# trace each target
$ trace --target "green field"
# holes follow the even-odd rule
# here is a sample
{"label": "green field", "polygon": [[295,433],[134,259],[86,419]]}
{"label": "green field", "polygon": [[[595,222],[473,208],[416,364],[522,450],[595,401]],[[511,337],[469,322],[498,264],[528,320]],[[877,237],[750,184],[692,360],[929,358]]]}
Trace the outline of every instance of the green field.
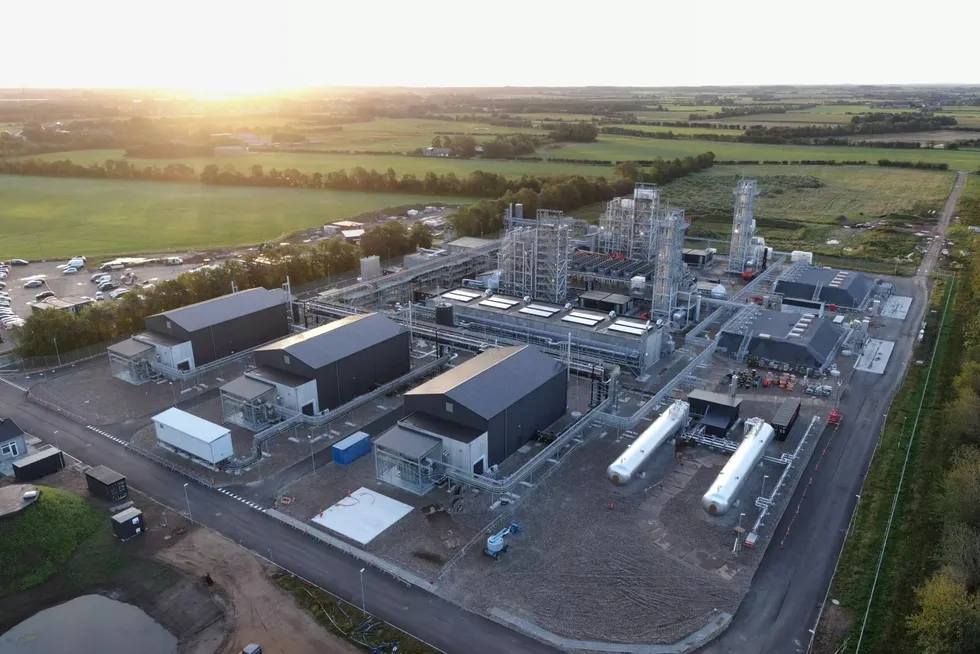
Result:
{"label": "green field", "polygon": [[634,137],[601,135],[597,143],[573,144],[547,152],[545,156],[565,158],[620,161],[653,159],[659,156],[670,159],[695,155],[707,151],[714,152],[720,161],[776,161],[823,160],[876,162],[879,158],[905,161],[946,162],[953,168],[973,171],[980,168],[980,152],[923,149],[917,150],[836,146],[798,146],[682,140],[647,139]]}
{"label": "green field", "polygon": [[479,142],[491,140],[495,134],[522,132],[544,135],[544,131],[537,129],[520,129],[494,126],[483,123],[473,123],[418,119],[379,119],[372,121],[343,124],[341,132],[319,130],[316,125],[297,124],[296,128],[312,142],[303,146],[316,149],[391,152],[406,152],[429,146],[437,132],[447,132],[475,134],[474,138]]}
{"label": "green field", "polygon": [[[396,155],[348,155],[342,154],[274,153],[261,152],[239,157],[210,157],[171,159],[131,159],[132,164],[140,166],[165,166],[171,163],[182,163],[192,167],[199,173],[209,164],[215,164],[222,168],[230,166],[246,174],[252,165],[262,165],[266,172],[274,168],[280,170],[294,168],[307,173],[349,170],[359,166],[383,172],[391,166],[398,175],[413,174],[422,177],[428,172],[467,175],[478,170],[515,177],[525,174],[539,175],[572,174],[591,176],[610,175],[612,171],[610,167],[553,162],[473,160],[438,157],[412,157]],[[84,150],[68,152],[49,153],[32,157],[44,160],[68,159],[77,164],[101,163],[108,159],[123,159],[123,150]],[[560,148],[551,154],[556,157],[564,157]]]}
{"label": "green field", "polygon": [[625,124],[617,124],[612,126],[638,130],[648,132],[656,132],[661,133],[672,132],[676,134],[720,134],[737,135],[743,132],[738,130],[728,129],[716,129],[701,127],[674,127],[645,125]]}
{"label": "green field", "polygon": [[300,229],[321,225],[372,210],[399,205],[468,202],[465,198],[345,191],[294,189],[230,188],[196,184],[8,176],[0,176],[0,234],[0,257],[39,258],[41,241],[44,257],[70,256],[81,250],[89,256],[166,252],[261,243]]}

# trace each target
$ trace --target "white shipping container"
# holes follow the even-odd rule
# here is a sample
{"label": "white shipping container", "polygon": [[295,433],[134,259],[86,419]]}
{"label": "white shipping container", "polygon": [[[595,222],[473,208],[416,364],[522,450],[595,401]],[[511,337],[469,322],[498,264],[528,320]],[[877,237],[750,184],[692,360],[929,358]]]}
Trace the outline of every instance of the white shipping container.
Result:
{"label": "white shipping container", "polygon": [[171,408],[152,418],[158,440],[213,464],[217,463],[233,456],[233,447],[230,430],[226,428],[175,408]]}

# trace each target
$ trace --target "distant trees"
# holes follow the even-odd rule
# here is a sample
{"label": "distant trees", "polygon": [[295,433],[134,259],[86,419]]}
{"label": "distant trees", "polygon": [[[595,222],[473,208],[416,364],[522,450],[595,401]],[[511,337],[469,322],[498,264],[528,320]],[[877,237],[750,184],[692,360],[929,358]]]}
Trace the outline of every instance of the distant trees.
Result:
{"label": "distant trees", "polygon": [[909,618],[909,627],[919,646],[918,651],[924,654],[972,654],[976,652],[977,644],[980,640],[980,597],[969,594],[964,584],[946,570],[933,577],[915,592],[921,610]]}
{"label": "distant trees", "polygon": [[555,124],[553,123],[547,126],[551,139],[557,142],[593,142],[597,139],[599,132],[599,128],[595,125],[591,123],[579,121],[579,122]]}
{"label": "distant trees", "polygon": [[408,229],[408,236],[410,245],[414,248],[431,248],[433,241],[433,233],[430,227],[421,222],[416,222]]}
{"label": "distant trees", "polygon": [[931,170],[948,170],[950,166],[946,163],[937,163],[918,161],[920,162],[900,161],[885,159],[881,159],[877,161],[877,165],[881,167],[888,167],[909,168]]}

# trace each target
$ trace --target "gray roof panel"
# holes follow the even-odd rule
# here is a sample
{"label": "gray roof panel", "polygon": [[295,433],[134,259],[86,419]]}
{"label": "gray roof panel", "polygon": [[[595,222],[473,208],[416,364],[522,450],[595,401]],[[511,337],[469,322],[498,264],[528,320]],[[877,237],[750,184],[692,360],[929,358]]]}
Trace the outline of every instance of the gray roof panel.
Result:
{"label": "gray roof panel", "polygon": [[221,386],[221,392],[226,393],[248,400],[252,400],[266,393],[275,389],[275,386],[243,375]]}
{"label": "gray roof panel", "polygon": [[259,348],[256,352],[271,351],[280,351],[316,370],[354,354],[380,344],[394,337],[407,332],[406,328],[392,321],[382,314],[371,313],[350,316],[279,340]]}
{"label": "gray roof panel", "polygon": [[421,413],[414,413],[399,421],[399,424],[412,430],[420,430],[448,438],[461,443],[469,443],[481,436],[484,432],[478,429],[468,427]]}
{"label": "gray roof panel", "polygon": [[244,316],[276,306],[286,304],[286,295],[281,289],[271,290],[263,288],[254,288],[219,297],[158,314],[163,316],[188,332],[204,329]]}
{"label": "gray roof panel", "polygon": [[375,440],[375,446],[393,451],[410,460],[417,460],[422,458],[434,448],[441,448],[441,441],[435,437],[427,435],[396,425],[387,431]]}
{"label": "gray roof panel", "polygon": [[108,347],[108,351],[126,357],[133,357],[148,351],[154,350],[153,346],[146,343],[140,342],[128,337],[128,339],[112,345]]}
{"label": "gray roof panel", "polygon": [[405,395],[427,395],[440,394],[457,402],[485,419],[490,419],[508,407],[514,404],[565,369],[564,364],[530,346],[515,346],[489,350],[465,362],[429,381],[405,393]]}
{"label": "gray roof panel", "polygon": [[254,380],[258,380],[293,388],[301,386],[313,380],[305,377],[266,366],[260,366],[246,371],[245,376]]}

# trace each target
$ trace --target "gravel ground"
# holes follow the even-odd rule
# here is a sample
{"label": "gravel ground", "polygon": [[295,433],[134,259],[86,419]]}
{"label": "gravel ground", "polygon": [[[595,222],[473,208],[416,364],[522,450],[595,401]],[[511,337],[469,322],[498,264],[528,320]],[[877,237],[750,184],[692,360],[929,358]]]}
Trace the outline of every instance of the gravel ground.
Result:
{"label": "gravel ground", "polygon": [[183,382],[176,381],[172,384],[151,382],[137,386],[112,377],[107,358],[101,362],[83,367],[75,372],[36,384],[31,389],[32,394],[81,417],[93,425],[109,425],[157,413],[172,406],[175,398],[178,404],[217,387],[244,372],[244,363],[232,363],[220,370],[202,375],[199,380]]}
{"label": "gravel ground", "polygon": [[[526,530],[524,535],[509,539],[510,550],[498,561],[492,561],[475,546],[441,581],[441,594],[473,611],[485,611],[494,605],[565,637],[623,642],[673,642],[702,626],[714,609],[734,611],[748,584],[749,575],[729,583],[716,574],[677,559],[661,549],[650,536],[648,514],[639,508],[647,498],[643,485],[623,491],[608,483],[604,469],[627,444],[610,434],[601,440],[594,438],[570,455],[561,468],[516,509],[514,517]],[[658,462],[659,466],[670,465],[670,455]],[[656,479],[652,471],[646,478]]]}

